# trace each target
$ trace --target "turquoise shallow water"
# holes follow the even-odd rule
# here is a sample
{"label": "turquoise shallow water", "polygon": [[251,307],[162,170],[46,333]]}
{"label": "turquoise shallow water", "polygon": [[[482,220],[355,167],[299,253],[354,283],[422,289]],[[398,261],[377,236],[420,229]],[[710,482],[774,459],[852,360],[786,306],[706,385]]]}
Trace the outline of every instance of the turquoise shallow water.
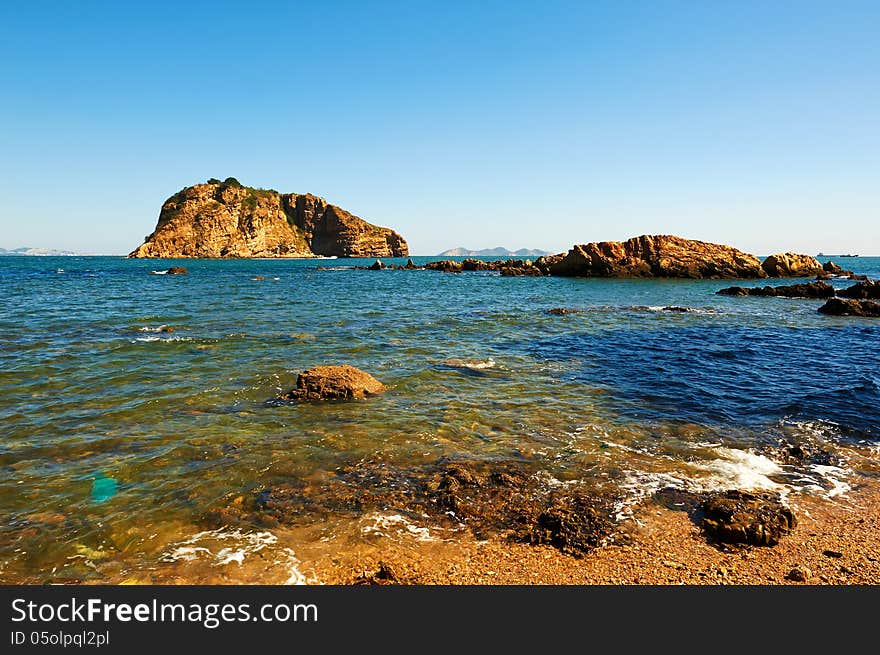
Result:
{"label": "turquoise shallow water", "polygon": [[[714,295],[729,282],[702,281],[503,278],[487,273],[444,274],[428,271],[357,271],[341,268],[370,261],[256,260],[163,262],[106,257],[0,257],[0,516],[0,579],[16,582],[117,580],[161,568],[200,527],[200,514],[218,501],[293,477],[310,478],[365,460],[418,465],[444,457],[527,458],[555,479],[624,490],[635,498],[671,481],[707,486],[781,485],[794,493],[838,493],[867,472],[862,460],[880,441],[880,320],[826,317],[815,312],[821,301],[775,298],[732,298]],[[367,370],[389,386],[387,394],[362,402],[280,406],[266,401],[294,386],[298,370],[329,363],[348,363]],[[776,466],[760,454],[781,438],[812,443],[838,454],[845,465],[794,469]],[[880,258],[839,259],[839,264],[880,278]],[[149,275],[176,263],[190,269],[186,276]],[[311,533],[315,540],[332,538],[333,521]],[[560,317],[546,313],[555,306],[583,310]],[[663,311],[667,305],[691,308],[688,313]],[[259,551],[259,538],[237,534]]]}

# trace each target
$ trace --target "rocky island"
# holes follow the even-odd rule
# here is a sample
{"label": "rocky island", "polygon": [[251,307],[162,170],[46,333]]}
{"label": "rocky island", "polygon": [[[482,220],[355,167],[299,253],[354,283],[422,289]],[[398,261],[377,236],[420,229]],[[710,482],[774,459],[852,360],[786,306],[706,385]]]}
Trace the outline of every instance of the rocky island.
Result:
{"label": "rocky island", "polygon": [[233,258],[334,256],[343,257],[396,257],[408,255],[408,246],[403,237],[391,229],[374,225],[312,194],[281,193],[277,191],[244,186],[232,177],[222,181],[213,179],[183,189],[166,200],[162,206],[156,228],[128,257],[141,258]]}

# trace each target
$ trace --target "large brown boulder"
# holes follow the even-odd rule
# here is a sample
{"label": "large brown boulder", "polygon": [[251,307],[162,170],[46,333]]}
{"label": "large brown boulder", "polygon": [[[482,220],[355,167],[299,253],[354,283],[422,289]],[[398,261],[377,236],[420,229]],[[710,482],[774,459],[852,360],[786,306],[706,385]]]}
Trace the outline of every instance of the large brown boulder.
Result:
{"label": "large brown boulder", "polygon": [[806,255],[794,253],[783,253],[768,256],[761,265],[766,274],[771,277],[808,277],[823,273],[823,266],[813,257]]}
{"label": "large brown boulder", "polygon": [[821,313],[830,315],[843,316],[876,317],[880,317],[880,303],[869,300],[831,298],[817,310]]}
{"label": "large brown boulder", "polygon": [[408,255],[407,243],[399,234],[388,228],[376,226],[316,196],[309,194],[282,194],[277,191],[247,187],[230,178],[225,182],[213,181],[185,188],[164,202],[155,230],[129,257],[162,258],[306,257],[316,256],[363,257],[396,257]]}
{"label": "large brown boulder", "polygon": [[386,389],[384,385],[368,373],[349,365],[331,365],[314,367],[299,374],[297,380],[296,388],[278,397],[279,400],[295,400],[300,401],[356,399],[380,393]]}
{"label": "large brown boulder", "polygon": [[578,277],[635,277],[704,278],[763,278],[767,276],[757,258],[731,247],[666,235],[644,235],[621,242],[597,242],[574,246],[563,258],[548,266],[551,275]]}

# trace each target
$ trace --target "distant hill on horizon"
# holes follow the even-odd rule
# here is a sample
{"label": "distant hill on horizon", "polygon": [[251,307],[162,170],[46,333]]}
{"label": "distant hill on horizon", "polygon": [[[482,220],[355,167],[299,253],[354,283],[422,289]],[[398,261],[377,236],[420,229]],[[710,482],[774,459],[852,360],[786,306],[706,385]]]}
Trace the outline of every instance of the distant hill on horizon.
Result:
{"label": "distant hill on horizon", "polygon": [[20,248],[10,249],[0,248],[0,256],[12,256],[16,255],[33,256],[76,256],[77,253],[70,251],[43,248],[21,247]]}
{"label": "distant hill on horizon", "polygon": [[514,251],[501,247],[492,248],[477,250],[472,250],[462,247],[458,247],[441,252],[438,256],[479,256],[483,257],[494,256],[504,257],[506,256],[533,257],[546,256],[553,253],[538,249],[528,249],[524,248]]}

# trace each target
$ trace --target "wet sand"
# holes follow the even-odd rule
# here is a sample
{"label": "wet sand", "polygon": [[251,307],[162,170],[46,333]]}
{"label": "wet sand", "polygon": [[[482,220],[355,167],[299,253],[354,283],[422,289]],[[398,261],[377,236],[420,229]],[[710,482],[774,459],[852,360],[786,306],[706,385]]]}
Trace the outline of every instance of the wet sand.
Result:
{"label": "wet sand", "polygon": [[[614,585],[674,584],[751,585],[808,584],[817,585],[863,585],[880,583],[880,480],[871,479],[844,496],[826,500],[804,495],[790,500],[800,524],[775,547],[730,548],[710,545],[688,513],[649,502],[640,507],[625,534],[615,543],[597,549],[578,559],[548,546],[535,546],[495,541],[479,542],[463,537],[452,542],[392,542],[386,539],[375,545],[362,545],[305,563],[317,579],[326,584],[352,584],[363,583],[507,585],[511,584]],[[797,568],[804,576],[791,573]]]}

